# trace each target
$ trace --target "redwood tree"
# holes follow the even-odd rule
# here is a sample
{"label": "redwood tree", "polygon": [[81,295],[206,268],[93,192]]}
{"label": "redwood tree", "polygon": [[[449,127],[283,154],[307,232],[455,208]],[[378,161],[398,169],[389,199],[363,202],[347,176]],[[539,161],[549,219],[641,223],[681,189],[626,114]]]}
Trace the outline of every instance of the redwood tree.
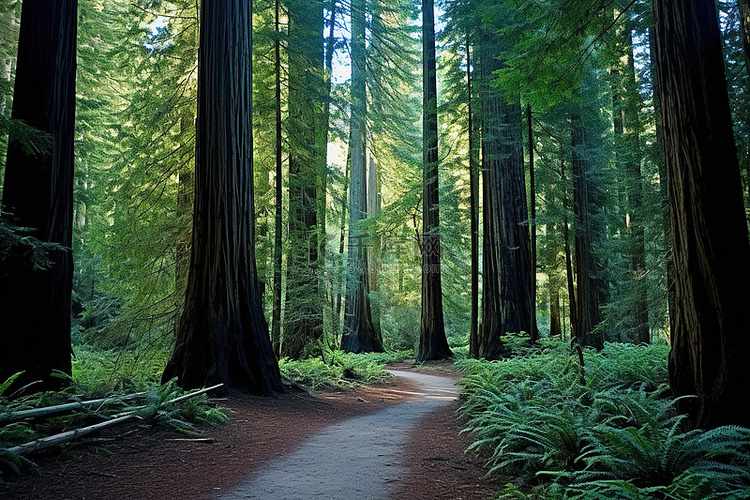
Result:
{"label": "redwood tree", "polygon": [[273,353],[259,295],[255,261],[252,143],[252,79],[251,48],[252,44],[251,3],[243,0],[201,0],[196,151],[195,196],[191,261],[185,305],[181,319],[175,348],[161,379],[166,380],[176,377],[181,387],[192,388],[217,383],[245,388],[255,393],[268,394],[284,391],[276,359]]}
{"label": "redwood tree", "polygon": [[324,61],[323,44],[323,2],[295,2],[289,10],[289,80],[288,121],[287,126],[289,141],[289,246],[283,336],[281,346],[281,355],[300,359],[306,352],[306,348],[320,339],[323,334],[323,303],[320,297],[319,279],[322,260],[318,213],[319,209],[318,196],[326,196],[318,191],[321,179],[321,143],[327,123],[322,118],[323,105],[321,97],[324,89],[323,68]]}
{"label": "redwood tree", "polygon": [[60,385],[60,380],[49,376],[54,369],[71,374],[71,350],[70,337],[73,264],[70,249],[72,241],[75,90],[76,60],[77,0],[24,0],[22,9],[12,117],[48,134],[49,142],[33,140],[31,144],[22,144],[19,138],[11,136],[8,148],[3,193],[2,220],[29,229],[30,235],[44,242],[58,244],[58,248],[49,251],[48,264],[43,270],[30,265],[18,248],[12,248],[0,271],[0,381],[19,371],[25,372],[17,384],[40,380],[44,382],[37,389],[54,389]]}
{"label": "redwood tree", "polygon": [[669,370],[671,385],[676,396],[693,396],[681,400],[692,424],[703,427],[713,427],[724,424],[750,425],[750,381],[746,365],[750,356],[747,310],[750,299],[750,251],[741,190],[741,184],[723,63],[719,24],[714,0],[654,0],[654,38],[662,117],[664,122],[664,147],[672,226],[676,302]]}
{"label": "redwood tree", "polygon": [[443,312],[441,270],[441,254],[439,228],[439,203],[437,86],[435,48],[434,0],[422,0],[423,74],[423,236],[421,244],[422,261],[421,308],[421,320],[417,361],[452,358],[445,332]]}
{"label": "redwood tree", "polygon": [[489,359],[498,359],[506,352],[500,337],[506,333],[532,332],[532,291],[530,247],[522,142],[521,113],[520,104],[507,102],[505,93],[491,85],[492,74],[503,65],[498,58],[499,42],[497,36],[487,30],[482,30],[480,71],[483,83],[482,98],[482,167],[484,178],[484,212],[482,329],[479,342],[479,356]]}
{"label": "redwood tree", "polygon": [[364,245],[367,232],[362,229],[361,224],[367,216],[366,120],[366,47],[365,42],[366,2],[362,0],[353,0],[352,5],[352,105],[350,133],[351,172],[350,183],[349,213],[350,217],[344,326],[341,347],[345,352],[380,352],[384,351],[381,339],[377,334],[372,321],[369,297],[369,273],[368,252]]}

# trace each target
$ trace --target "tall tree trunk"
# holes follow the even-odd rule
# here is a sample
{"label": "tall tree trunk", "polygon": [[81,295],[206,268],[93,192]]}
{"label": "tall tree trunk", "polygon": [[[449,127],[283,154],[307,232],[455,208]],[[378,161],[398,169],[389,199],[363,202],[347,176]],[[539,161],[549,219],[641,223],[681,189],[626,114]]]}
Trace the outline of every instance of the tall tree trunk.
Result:
{"label": "tall tree trunk", "polygon": [[498,359],[506,353],[500,336],[510,333],[531,332],[532,325],[531,296],[531,266],[526,191],[524,179],[523,142],[520,104],[506,102],[502,91],[495,88],[490,83],[494,72],[503,66],[498,58],[499,42],[495,35],[483,29],[480,42],[481,52],[480,71],[482,75],[482,159],[484,179],[484,225],[482,331],[479,346],[479,355],[487,359]]}
{"label": "tall tree trunk", "polygon": [[669,195],[668,191],[666,166],[664,158],[664,129],[661,115],[660,94],[660,88],[657,70],[653,26],[649,30],[649,42],[652,78],[653,92],[655,104],[655,116],[656,142],[659,170],[659,190],[663,204],[659,208],[662,218],[662,232],[663,244],[670,250],[666,255],[666,265],[667,315],[669,323],[670,340],[673,337],[673,328],[675,324],[675,313],[676,309],[675,298],[675,266],[671,248],[672,234],[670,217],[668,213],[669,209]]}
{"label": "tall tree trunk", "polygon": [[243,0],[202,0],[198,68],[198,109],[196,145],[195,202],[191,262],[186,299],[175,348],[162,376],[163,382],[175,377],[182,388],[194,388],[218,383],[245,388],[255,393],[266,394],[284,391],[277,362],[272,349],[259,293],[255,262],[252,115],[252,4]]}
{"label": "tall tree trunk", "polygon": [[[341,207],[341,211],[339,229],[339,244],[338,253],[342,263],[345,251],[347,207],[348,205],[348,194],[350,179],[351,148],[349,147],[345,164],[344,185],[342,186]],[[337,338],[339,332],[343,332],[341,329],[341,308],[346,287],[346,277],[343,276],[338,282],[333,296],[334,302],[332,306],[334,320],[333,322],[333,329]],[[350,139],[349,144],[352,144]]]}
{"label": "tall tree trunk", "polygon": [[282,183],[283,169],[283,140],[282,131],[281,72],[282,68],[281,57],[280,0],[275,0],[275,27],[276,39],[274,45],[275,69],[275,197],[275,205],[273,283],[272,327],[271,335],[273,351],[278,358],[281,353],[281,323],[282,301],[282,266],[283,248],[282,229],[283,187]]}
{"label": "tall tree trunk", "polygon": [[289,11],[289,138],[290,142],[289,163],[289,230],[291,243],[288,256],[288,263],[285,322],[281,350],[283,355],[295,359],[306,355],[306,348],[315,344],[323,335],[323,310],[319,287],[320,263],[318,217],[318,197],[320,186],[320,135],[322,103],[314,97],[322,92],[323,79],[323,2],[300,2]]}
{"label": "tall tree trunk", "polygon": [[597,151],[601,149],[601,132],[597,124],[599,113],[597,102],[596,74],[592,71],[588,71],[582,84],[576,110],[571,113],[571,145],[575,223],[575,260],[577,280],[576,299],[577,323],[575,327],[577,341],[579,345],[603,349],[603,335],[596,330],[601,322],[601,313],[600,308],[604,303],[605,298],[603,281],[601,277],[604,267],[598,254],[600,243],[604,236],[600,214],[602,210],[602,194],[598,178],[600,167]]}
{"label": "tall tree trunk", "polygon": [[632,297],[632,317],[635,343],[650,343],[648,312],[647,291],[644,280],[646,273],[646,267],[643,216],[643,190],[641,168],[640,120],[638,115],[640,106],[635,70],[632,33],[626,29],[621,35],[623,46],[622,69],[618,68],[613,74],[621,77],[615,84],[613,95],[614,120],[613,121],[615,136],[620,138],[620,163],[625,175],[627,212],[626,221],[629,236],[630,270],[631,279],[629,286]]}
{"label": "tall tree trunk", "polygon": [[444,327],[441,272],[441,255],[439,225],[439,199],[437,85],[435,46],[434,0],[423,0],[422,5],[423,73],[423,227],[422,250],[421,315],[417,362],[453,357],[448,344]]}
{"label": "tall tree trunk", "polygon": [[664,140],[676,276],[676,310],[669,369],[671,385],[675,395],[696,395],[680,400],[693,425],[709,428],[725,424],[750,425],[750,381],[747,376],[747,361],[750,356],[750,338],[748,334],[747,305],[750,301],[750,251],[741,190],[741,183],[724,70],[718,18],[714,0],[654,0],[655,46],[662,115],[664,122]]}
{"label": "tall tree trunk", "polygon": [[[570,210],[569,203],[570,196],[565,188],[563,203],[564,214],[563,225],[563,232],[567,287],[569,302],[569,314],[571,330],[571,340],[577,335],[578,317],[577,296],[574,283],[575,279],[572,261],[572,255],[570,241],[570,236],[568,214]],[[567,179],[564,161],[561,164],[561,176],[564,186],[567,182]]]}
{"label": "tall tree trunk", "polygon": [[470,47],[469,35],[467,33],[466,48],[467,74],[468,137],[469,147],[470,202],[471,259],[471,315],[469,351],[470,356],[475,358],[479,357],[479,241],[478,221],[479,217],[478,210],[479,184],[479,163],[477,157],[473,107],[471,52]]}
{"label": "tall tree trunk", "polygon": [[50,135],[50,144],[33,143],[34,153],[16,137],[10,137],[8,148],[4,181],[2,220],[29,229],[32,237],[61,246],[48,252],[49,267],[38,269],[26,262],[20,249],[12,247],[0,270],[0,381],[20,371],[25,372],[15,383],[19,386],[38,380],[42,381],[34,390],[57,389],[61,384],[61,379],[50,375],[54,369],[71,374],[71,302],[73,267],[71,251],[73,215],[74,128],[76,65],[77,0],[26,0],[22,6],[12,117]]}
{"label": "tall tree trunk", "polygon": [[[380,304],[377,295],[379,289],[378,278],[378,264],[381,253],[381,239],[374,227],[370,235],[371,243],[368,247],[368,281],[369,291],[376,294],[375,300],[370,300],[372,324],[375,334],[378,338],[382,339],[380,315]],[[367,213],[368,219],[373,219],[379,215],[381,208],[380,183],[380,175],[378,166],[374,158],[370,155],[368,164],[367,181]]]}
{"label": "tall tree trunk", "polygon": [[537,342],[539,337],[536,316],[536,297],[537,285],[536,281],[537,263],[537,243],[536,220],[536,190],[535,183],[534,146],[531,105],[527,105],[526,110],[528,141],[529,167],[529,190],[530,218],[529,222],[530,238],[530,256],[531,262],[530,266],[531,270],[530,283],[531,285],[530,298],[531,317],[530,338],[531,342]]}
{"label": "tall tree trunk", "polygon": [[366,0],[354,0],[352,4],[352,67],[351,86],[352,90],[351,135],[351,170],[349,204],[350,215],[346,296],[344,326],[341,347],[345,352],[380,352],[384,350],[381,341],[373,327],[370,308],[368,275],[369,263],[365,240],[368,236],[361,226],[367,215],[366,115],[367,111],[366,80]]}
{"label": "tall tree trunk", "polygon": [[738,4],[743,44],[745,54],[746,68],[749,76],[750,74],[750,0],[738,0]]}

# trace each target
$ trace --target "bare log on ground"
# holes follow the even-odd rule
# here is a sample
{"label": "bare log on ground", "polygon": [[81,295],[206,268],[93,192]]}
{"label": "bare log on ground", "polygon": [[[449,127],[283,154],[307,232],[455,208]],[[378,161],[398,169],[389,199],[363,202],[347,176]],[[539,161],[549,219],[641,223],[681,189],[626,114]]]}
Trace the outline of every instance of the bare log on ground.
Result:
{"label": "bare log on ground", "polygon": [[[67,443],[100,430],[111,427],[139,418],[134,411],[112,419],[92,425],[45,437],[7,449],[7,451],[17,455],[24,456],[50,447]],[[218,384],[173,399],[166,402],[166,404],[175,404],[216,389],[224,384]]]}

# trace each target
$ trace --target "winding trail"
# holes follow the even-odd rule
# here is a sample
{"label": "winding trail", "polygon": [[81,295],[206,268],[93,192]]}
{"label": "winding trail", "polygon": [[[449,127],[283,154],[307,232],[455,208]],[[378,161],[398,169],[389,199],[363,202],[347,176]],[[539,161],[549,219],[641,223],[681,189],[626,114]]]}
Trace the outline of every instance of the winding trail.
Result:
{"label": "winding trail", "polygon": [[363,499],[372,500],[387,499],[398,486],[399,481],[407,469],[401,462],[402,450],[406,444],[408,431],[416,425],[420,419],[458,397],[460,391],[453,378],[392,370],[392,374],[415,382],[419,388],[407,401],[369,415],[353,418],[334,425],[304,441],[296,451],[286,456],[263,465],[244,481],[232,489],[219,494],[216,498],[222,500],[256,499],[273,500],[302,500],[315,499],[336,500]]}

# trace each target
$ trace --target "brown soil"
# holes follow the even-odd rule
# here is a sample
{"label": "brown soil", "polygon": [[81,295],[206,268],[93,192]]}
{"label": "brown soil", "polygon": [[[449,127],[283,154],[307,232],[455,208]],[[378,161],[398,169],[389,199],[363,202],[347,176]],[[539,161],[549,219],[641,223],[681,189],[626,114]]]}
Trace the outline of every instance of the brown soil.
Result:
{"label": "brown soil", "polygon": [[[204,429],[200,438],[210,438],[211,442],[185,441],[186,436],[169,430],[133,426],[108,433],[55,454],[35,457],[39,471],[0,484],[0,498],[46,500],[71,499],[160,499],[187,500],[211,498],[215,493],[238,483],[260,464],[290,452],[305,438],[326,427],[347,418],[373,412],[404,400],[414,388],[410,382],[399,379],[394,384],[267,398],[232,393],[229,399],[217,403],[228,410],[231,420],[226,426]],[[487,478],[481,460],[473,454],[463,454],[471,441],[468,435],[459,433],[463,427],[455,413],[459,403],[455,402],[443,407],[428,417],[410,433],[410,443],[405,452],[404,461],[409,471],[395,497],[407,499],[489,499],[499,487],[498,481]],[[432,369],[425,373],[450,376],[448,364],[438,364],[438,370]],[[400,370],[411,365],[400,365]]]}

